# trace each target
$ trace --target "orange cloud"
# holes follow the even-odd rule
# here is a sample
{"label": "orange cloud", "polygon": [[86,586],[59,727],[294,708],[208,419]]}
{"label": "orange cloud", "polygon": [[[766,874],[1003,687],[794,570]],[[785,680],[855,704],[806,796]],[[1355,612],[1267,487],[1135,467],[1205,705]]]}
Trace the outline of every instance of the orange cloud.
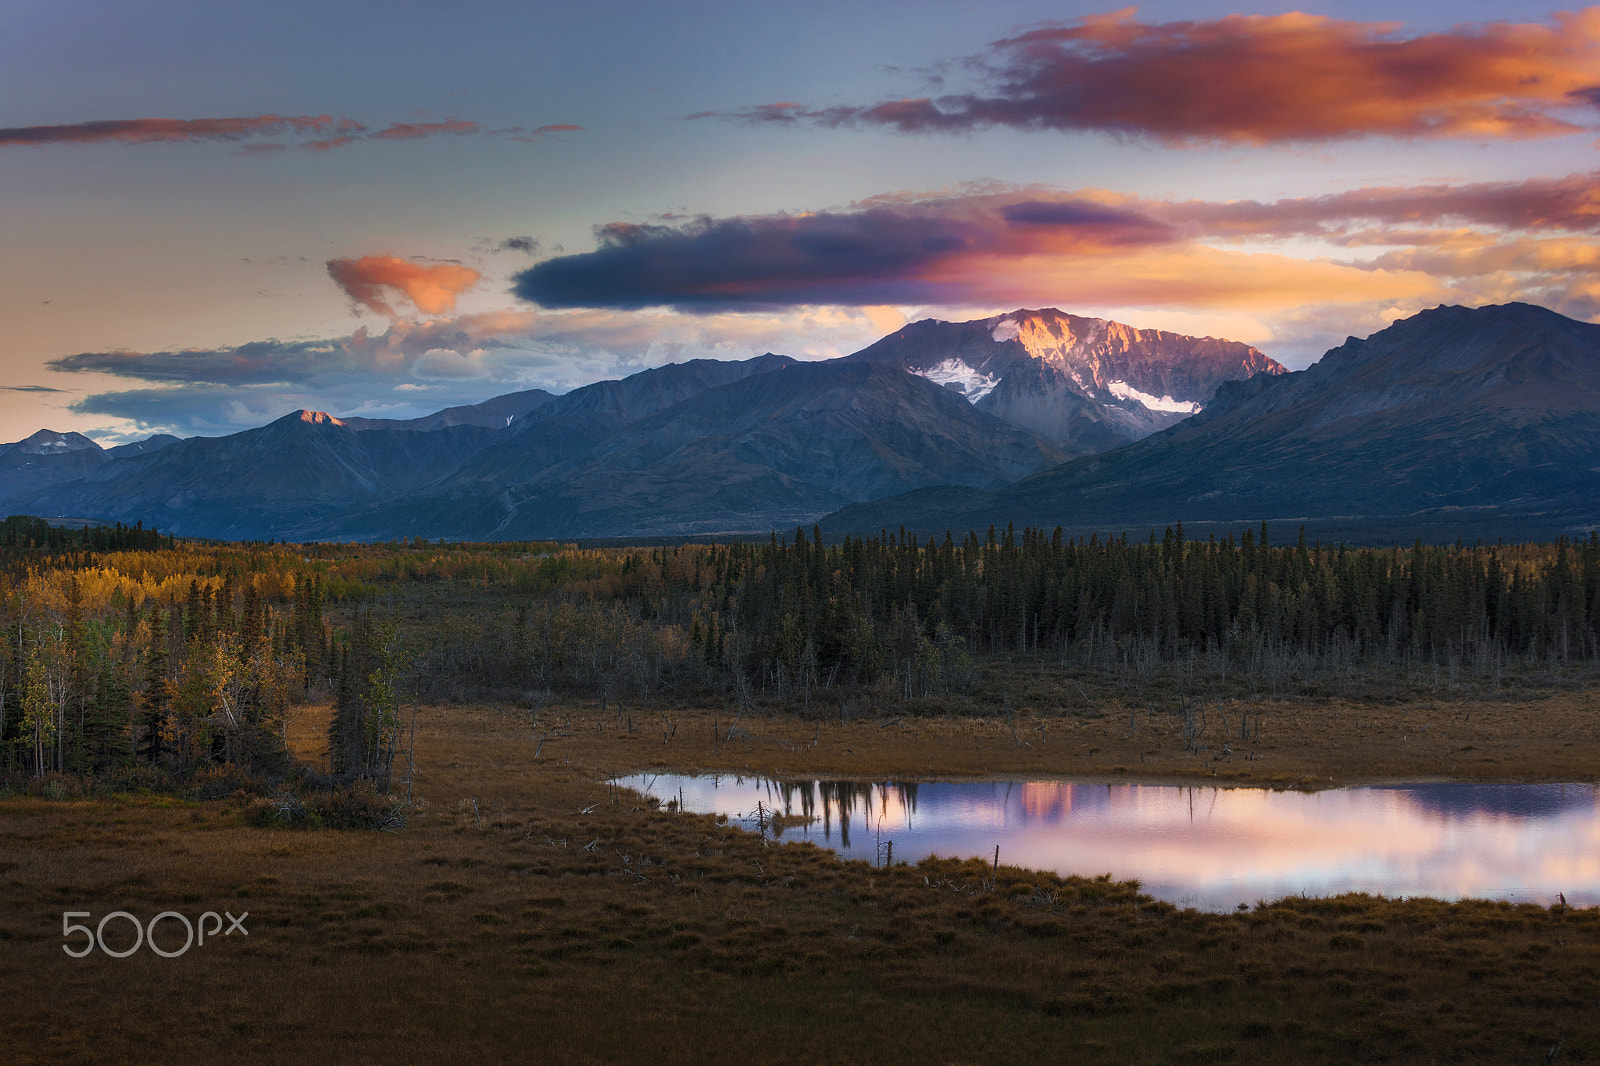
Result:
{"label": "orange cloud", "polygon": [[355,259],[336,258],[326,262],[328,273],[352,301],[375,312],[392,317],[398,317],[390,301],[392,293],[401,294],[423,314],[443,314],[454,310],[457,297],[477,284],[483,276],[477,271],[459,264],[445,263],[428,265],[388,255],[370,255]]}
{"label": "orange cloud", "polygon": [[764,105],[721,116],[756,123],[886,127],[905,132],[961,132],[999,126],[1030,130],[1092,130],[1174,144],[1314,142],[1373,135],[1407,138],[1522,138],[1558,135],[1591,128],[1600,98],[1600,7],[1554,14],[1547,25],[1503,22],[1456,27],[1446,32],[1403,37],[1398,23],[1357,22],[1295,12],[1276,16],[1234,15],[1211,21],[1139,22],[1132,9],[1044,27],[993,43],[988,53],[963,64],[979,72],[979,91],[820,109],[786,103]]}
{"label": "orange cloud", "polygon": [[1442,219],[1497,229],[1584,232],[1600,232],[1600,172],[1583,172],[1556,178],[1536,178],[1523,181],[1400,187],[1372,187],[1313,198],[1286,199],[1268,203],[1253,201],[1208,202],[1204,201],[1163,202],[1126,200],[1175,224],[1194,224],[1211,236],[1260,237],[1320,236],[1365,239],[1363,243],[1388,243],[1374,232],[1351,228],[1374,222],[1390,227],[1414,223],[1433,224]]}

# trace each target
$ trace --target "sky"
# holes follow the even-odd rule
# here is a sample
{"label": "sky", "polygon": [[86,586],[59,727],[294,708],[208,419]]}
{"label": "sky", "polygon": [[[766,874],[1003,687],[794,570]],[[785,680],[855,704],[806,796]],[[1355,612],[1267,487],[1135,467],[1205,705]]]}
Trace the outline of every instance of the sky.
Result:
{"label": "sky", "polygon": [[1044,305],[1147,327],[1249,342],[1293,368],[1427,306],[1525,300],[1600,321],[1600,11],[1513,3],[1330,3],[1306,10],[1176,1],[1125,8],[1067,3],[475,0],[463,4],[135,0],[7,0],[0,20],[0,440],[74,429],[109,445],[160,433],[218,435],[256,426],[300,408],[371,417],[408,417],[525,388],[561,391],[668,362],[778,352],[804,359],[843,356],[918,318],[970,319]]}

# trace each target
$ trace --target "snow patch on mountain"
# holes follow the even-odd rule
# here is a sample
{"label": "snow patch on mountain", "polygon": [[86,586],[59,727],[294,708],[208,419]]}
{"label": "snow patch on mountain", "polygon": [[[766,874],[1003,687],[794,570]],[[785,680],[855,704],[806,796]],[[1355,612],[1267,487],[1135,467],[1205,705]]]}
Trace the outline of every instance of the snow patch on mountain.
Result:
{"label": "snow patch on mountain", "polygon": [[996,323],[991,333],[991,337],[993,341],[1002,343],[1019,337],[1021,332],[1021,326],[1015,319],[1008,317]]}
{"label": "snow patch on mountain", "polygon": [[969,403],[975,403],[991,392],[1001,382],[998,376],[982,373],[958,358],[948,358],[934,366],[912,372],[937,384],[948,387],[962,394]]}
{"label": "snow patch on mountain", "polygon": [[1192,414],[1201,410],[1201,404],[1191,401],[1176,401],[1169,395],[1158,398],[1143,392],[1122,381],[1107,382],[1106,389],[1113,395],[1122,400],[1135,400],[1150,410],[1175,413]]}

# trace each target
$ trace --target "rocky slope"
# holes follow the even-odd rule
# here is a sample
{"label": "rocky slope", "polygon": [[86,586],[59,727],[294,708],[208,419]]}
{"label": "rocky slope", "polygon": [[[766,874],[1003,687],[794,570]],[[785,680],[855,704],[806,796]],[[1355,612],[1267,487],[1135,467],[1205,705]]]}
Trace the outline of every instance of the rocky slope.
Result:
{"label": "rocky slope", "polygon": [[552,394],[540,388],[497,396],[476,404],[451,407],[418,418],[398,419],[347,417],[341,420],[355,430],[393,429],[415,431],[428,431],[464,425],[495,429],[506,428],[511,422],[557,398]]}

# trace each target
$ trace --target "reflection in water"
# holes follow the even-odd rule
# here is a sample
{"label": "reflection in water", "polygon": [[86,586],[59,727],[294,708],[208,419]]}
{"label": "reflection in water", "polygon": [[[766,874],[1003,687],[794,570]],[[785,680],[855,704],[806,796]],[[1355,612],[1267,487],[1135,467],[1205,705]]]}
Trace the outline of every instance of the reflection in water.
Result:
{"label": "reflection in water", "polygon": [[1064,781],[877,783],[837,781],[785,781],[735,776],[638,775],[618,783],[665,800],[682,794],[686,808],[754,823],[758,809],[782,816],[782,840],[811,840],[851,858],[877,860],[892,840],[895,860],[914,861],[929,855],[990,856],[999,845],[1002,862],[1070,874],[1136,879],[1157,898],[1214,911],[1300,893],[1317,897],[1355,890],[1388,895],[1554,902],[1559,891],[1575,906],[1600,905],[1600,791],[1593,785],[1440,784],[1343,789],[1314,793],[1184,786],[1087,784]]}

